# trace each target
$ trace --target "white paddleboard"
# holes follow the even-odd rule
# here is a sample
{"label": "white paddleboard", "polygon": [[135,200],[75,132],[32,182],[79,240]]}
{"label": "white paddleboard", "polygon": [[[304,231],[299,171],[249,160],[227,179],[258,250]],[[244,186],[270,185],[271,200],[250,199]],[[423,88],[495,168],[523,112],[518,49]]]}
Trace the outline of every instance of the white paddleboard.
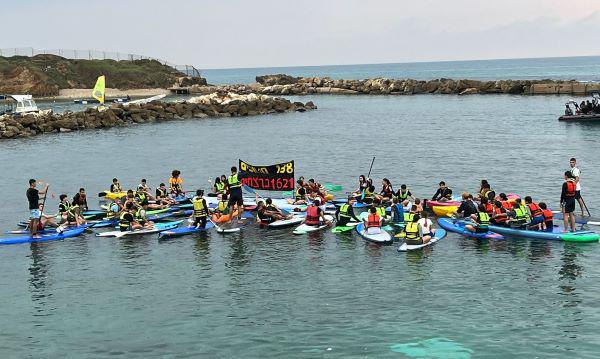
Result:
{"label": "white paddleboard", "polygon": [[369,234],[367,233],[365,228],[364,227],[364,223],[359,223],[356,227],[357,232],[365,239],[372,242],[382,244],[392,243],[393,239],[391,235],[387,232],[381,229],[381,233],[375,234]]}
{"label": "white paddleboard", "polygon": [[414,245],[409,245],[405,243],[404,243],[398,247],[398,251],[400,252],[414,250],[423,248],[428,246],[442,239],[446,236],[446,230],[442,229],[443,228],[438,228],[433,238],[428,242],[424,244]]}
{"label": "white paddleboard", "polygon": [[[304,224],[302,224],[296,228],[293,232],[293,234],[299,235],[317,231],[321,230],[327,227],[328,225],[326,222],[325,224],[318,226],[312,226]],[[326,221],[332,221],[333,217],[330,215],[325,215],[324,217]]]}
{"label": "white paddleboard", "polygon": [[268,227],[273,228],[281,228],[294,225],[301,223],[305,219],[305,215],[294,215],[292,218],[279,220],[268,224]]}
{"label": "white paddleboard", "polygon": [[112,231],[97,233],[96,236],[101,237],[120,237],[130,235],[139,235],[156,233],[164,231],[175,228],[184,221],[175,221],[177,222],[161,223],[156,224],[153,228],[148,229],[144,229],[129,231]]}

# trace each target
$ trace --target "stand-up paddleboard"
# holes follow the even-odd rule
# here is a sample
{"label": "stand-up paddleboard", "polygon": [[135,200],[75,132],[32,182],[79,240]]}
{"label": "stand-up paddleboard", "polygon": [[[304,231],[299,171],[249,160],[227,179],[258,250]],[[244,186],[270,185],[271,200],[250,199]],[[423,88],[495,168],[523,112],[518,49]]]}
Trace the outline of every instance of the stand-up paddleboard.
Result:
{"label": "stand-up paddleboard", "polygon": [[466,229],[464,222],[461,221],[453,222],[453,220],[448,218],[439,218],[438,221],[439,226],[448,231],[454,232],[466,237],[481,239],[500,240],[505,239],[504,236],[498,233],[489,231],[484,233],[480,233],[472,232]]}
{"label": "stand-up paddleboard", "polygon": [[179,227],[159,233],[159,239],[177,237],[197,233],[204,232],[212,228],[214,228],[214,224],[211,222],[207,222],[205,228],[187,227]]}
{"label": "stand-up paddleboard", "polygon": [[331,232],[334,233],[347,233],[352,231],[360,222],[349,222],[344,226],[337,226],[333,228],[332,228]]}
{"label": "stand-up paddleboard", "polygon": [[26,236],[0,238],[0,245],[14,244],[23,243],[29,243],[42,242],[74,237],[81,235],[87,227],[82,226],[77,228],[69,230],[59,233],[55,231],[54,233],[43,234],[38,237]]}
{"label": "stand-up paddleboard", "polygon": [[97,233],[96,236],[101,237],[121,237],[131,235],[140,235],[156,233],[176,228],[183,221],[177,221],[173,222],[156,223],[153,228],[128,231],[112,231]]}
{"label": "stand-up paddleboard", "polygon": [[361,223],[356,226],[356,230],[359,234],[362,237],[366,240],[376,243],[383,244],[389,244],[393,242],[393,238],[389,233],[382,229],[381,233],[375,234],[368,234],[366,228],[364,227],[364,223]]}
{"label": "stand-up paddleboard", "polygon": [[292,217],[293,218],[288,219],[284,219],[275,221],[268,224],[267,227],[276,229],[279,228],[284,228],[296,225],[302,223],[305,219],[306,217],[304,213],[302,214],[297,214]]}
{"label": "stand-up paddleboard", "polygon": [[400,252],[413,250],[420,249],[424,247],[426,247],[444,238],[447,234],[446,230],[442,228],[438,228],[437,230],[436,228],[435,234],[427,243],[416,245],[410,245],[406,243],[404,243],[398,247],[398,251]]}
{"label": "stand-up paddleboard", "polygon": [[[296,228],[293,232],[293,234],[298,235],[304,234],[321,230],[327,227],[329,225],[326,223],[324,223],[318,226],[312,226],[304,224],[302,224]],[[326,221],[330,222],[333,221],[333,217],[330,215],[325,215],[324,217]]]}

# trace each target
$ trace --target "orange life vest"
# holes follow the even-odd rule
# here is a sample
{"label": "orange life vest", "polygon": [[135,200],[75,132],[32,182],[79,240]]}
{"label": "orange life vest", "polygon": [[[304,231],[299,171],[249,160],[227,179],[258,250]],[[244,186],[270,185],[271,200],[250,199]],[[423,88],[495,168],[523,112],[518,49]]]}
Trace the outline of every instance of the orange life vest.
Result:
{"label": "orange life vest", "polygon": [[319,208],[313,205],[314,206],[309,206],[306,211],[307,215],[305,220],[305,224],[310,225],[317,225],[320,223]]}
{"label": "orange life vest", "polygon": [[531,203],[527,205],[531,213],[531,217],[533,218],[534,217],[542,216],[543,214],[541,209],[538,204],[531,202],[533,203]]}
{"label": "orange life vest", "polygon": [[553,212],[550,210],[547,209],[542,211],[544,217],[544,221],[547,222],[553,221]]}
{"label": "orange life vest", "polygon": [[488,202],[488,203],[485,204],[485,212],[489,214],[490,215],[494,213],[494,209],[492,204]]}
{"label": "orange life vest", "polygon": [[368,215],[367,222],[367,228],[376,227],[380,227],[381,225],[380,220],[380,216],[372,213]]}
{"label": "orange life vest", "polygon": [[573,197],[575,196],[576,188],[576,183],[572,181],[567,181],[567,187],[566,196],[569,197]]}

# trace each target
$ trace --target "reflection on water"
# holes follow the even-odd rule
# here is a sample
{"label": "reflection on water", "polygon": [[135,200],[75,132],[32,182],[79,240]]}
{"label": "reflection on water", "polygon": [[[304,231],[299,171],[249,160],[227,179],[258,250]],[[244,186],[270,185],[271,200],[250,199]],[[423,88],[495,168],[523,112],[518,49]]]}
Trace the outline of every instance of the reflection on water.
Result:
{"label": "reflection on water", "polygon": [[44,306],[46,297],[51,296],[51,293],[47,292],[48,269],[47,264],[48,266],[47,260],[45,257],[46,243],[30,243],[30,256],[31,262],[28,269],[30,276],[29,281],[32,300],[36,303],[37,312],[42,312]]}

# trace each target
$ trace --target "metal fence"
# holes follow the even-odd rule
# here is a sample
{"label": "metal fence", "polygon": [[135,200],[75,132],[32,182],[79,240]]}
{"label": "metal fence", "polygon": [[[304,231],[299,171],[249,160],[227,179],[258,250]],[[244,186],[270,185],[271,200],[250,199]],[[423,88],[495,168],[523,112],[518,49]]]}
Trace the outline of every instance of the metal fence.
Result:
{"label": "metal fence", "polygon": [[174,68],[187,76],[194,77],[201,77],[201,71],[190,65],[177,65],[164,60],[148,56],[115,52],[92,50],[55,49],[46,49],[42,50],[29,47],[24,48],[4,48],[0,49],[0,56],[4,57],[21,56],[31,57],[43,54],[50,54],[70,59],[93,60],[103,60],[110,59],[118,61],[150,60],[154,60],[166,65]]}

